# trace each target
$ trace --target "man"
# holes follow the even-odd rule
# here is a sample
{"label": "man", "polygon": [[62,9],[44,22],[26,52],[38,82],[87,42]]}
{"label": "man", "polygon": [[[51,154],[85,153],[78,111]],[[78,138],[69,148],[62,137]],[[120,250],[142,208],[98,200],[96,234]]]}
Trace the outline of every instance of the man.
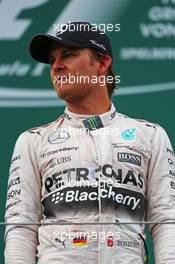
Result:
{"label": "man", "polygon": [[[117,113],[115,108],[110,99],[114,87],[115,77],[112,71],[112,52],[110,42],[106,35],[100,33],[97,29],[95,32],[87,22],[71,22],[71,28],[57,32],[55,36],[44,34],[36,35],[32,40],[30,46],[30,53],[35,60],[45,63],[50,63],[50,74],[53,85],[58,96],[65,101],[67,106],[64,114],[54,122],[22,133],[17,141],[12,159],[8,189],[6,213],[6,221],[17,224],[7,226],[5,236],[6,245],[5,254],[6,264],[34,264],[37,256],[39,264],[80,263],[135,263],[140,264],[144,262],[144,226],[141,222],[145,220],[152,222],[149,227],[153,237],[156,264],[174,264],[175,258],[175,247],[174,225],[170,222],[175,220],[175,206],[173,202],[175,195],[174,168],[175,164],[174,155],[170,142],[166,133],[160,126],[141,120],[136,120]],[[79,31],[77,26],[81,24],[88,26]],[[102,77],[106,78],[105,83],[101,84]],[[77,77],[73,83],[71,77]],[[40,226],[33,224],[42,222]]]}

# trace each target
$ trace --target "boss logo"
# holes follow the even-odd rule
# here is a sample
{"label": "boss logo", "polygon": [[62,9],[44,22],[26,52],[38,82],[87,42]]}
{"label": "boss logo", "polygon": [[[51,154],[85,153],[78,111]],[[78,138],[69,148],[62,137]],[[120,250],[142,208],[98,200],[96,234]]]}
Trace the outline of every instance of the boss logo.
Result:
{"label": "boss logo", "polygon": [[118,158],[118,162],[125,162],[133,164],[140,166],[141,166],[141,157],[142,156],[131,153],[124,153],[120,152],[118,153],[117,154]]}

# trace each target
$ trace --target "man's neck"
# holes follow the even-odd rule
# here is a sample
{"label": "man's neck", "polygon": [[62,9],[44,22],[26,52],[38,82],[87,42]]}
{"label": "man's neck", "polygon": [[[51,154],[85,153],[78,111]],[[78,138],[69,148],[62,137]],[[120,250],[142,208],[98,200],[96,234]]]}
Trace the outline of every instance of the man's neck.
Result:
{"label": "man's neck", "polygon": [[94,103],[92,102],[87,102],[89,101],[83,102],[72,103],[67,103],[67,106],[69,110],[70,111],[77,114],[92,115],[99,115],[109,111],[111,107],[111,103],[110,100],[104,100],[100,102],[99,103],[99,99],[98,101]]}

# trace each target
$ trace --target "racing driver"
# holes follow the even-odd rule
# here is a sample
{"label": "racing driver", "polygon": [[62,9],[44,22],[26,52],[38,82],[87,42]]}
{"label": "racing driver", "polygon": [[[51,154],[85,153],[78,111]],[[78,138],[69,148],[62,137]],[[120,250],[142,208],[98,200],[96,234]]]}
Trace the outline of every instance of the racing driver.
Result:
{"label": "racing driver", "polygon": [[156,264],[175,264],[175,227],[173,223],[175,219],[175,159],[171,144],[165,130],[158,125],[146,121],[130,118],[117,112],[115,107],[110,99],[116,83],[116,77],[113,73],[112,68],[113,57],[110,42],[107,36],[98,30],[93,30],[90,24],[86,22],[73,22],[54,35],[44,34],[36,34],[30,44],[30,52],[32,57],[39,62],[50,64],[50,74],[53,85],[58,97],[65,101],[66,105],[64,114],[55,121],[46,125],[31,129],[21,134],[16,143],[11,163],[7,197],[5,221],[14,225],[7,225],[5,235],[5,264],[35,264],[38,258],[38,264],[54,264],[69,263],[93,264],[97,263],[104,264],[110,263],[127,264],[131,263],[140,264],[144,263],[145,248],[144,221],[148,221],[153,240]]}

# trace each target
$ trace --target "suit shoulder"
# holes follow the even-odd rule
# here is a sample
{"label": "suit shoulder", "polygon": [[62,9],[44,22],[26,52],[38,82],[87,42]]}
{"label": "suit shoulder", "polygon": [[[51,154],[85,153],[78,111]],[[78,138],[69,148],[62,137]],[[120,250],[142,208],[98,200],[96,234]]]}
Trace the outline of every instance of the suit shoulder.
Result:
{"label": "suit shoulder", "polygon": [[154,128],[156,131],[159,126],[160,128],[160,125],[156,123],[153,123],[147,120],[134,118],[128,116],[123,114],[119,113],[120,118],[124,120],[124,119],[126,120],[127,118],[127,122],[132,124],[133,125],[139,126],[142,127]]}
{"label": "suit shoulder", "polygon": [[56,120],[46,124],[36,127],[31,128],[23,132],[22,134],[35,134],[40,135],[46,132],[56,125],[58,124],[59,126],[59,124],[63,118],[63,116],[61,116],[56,119]]}

